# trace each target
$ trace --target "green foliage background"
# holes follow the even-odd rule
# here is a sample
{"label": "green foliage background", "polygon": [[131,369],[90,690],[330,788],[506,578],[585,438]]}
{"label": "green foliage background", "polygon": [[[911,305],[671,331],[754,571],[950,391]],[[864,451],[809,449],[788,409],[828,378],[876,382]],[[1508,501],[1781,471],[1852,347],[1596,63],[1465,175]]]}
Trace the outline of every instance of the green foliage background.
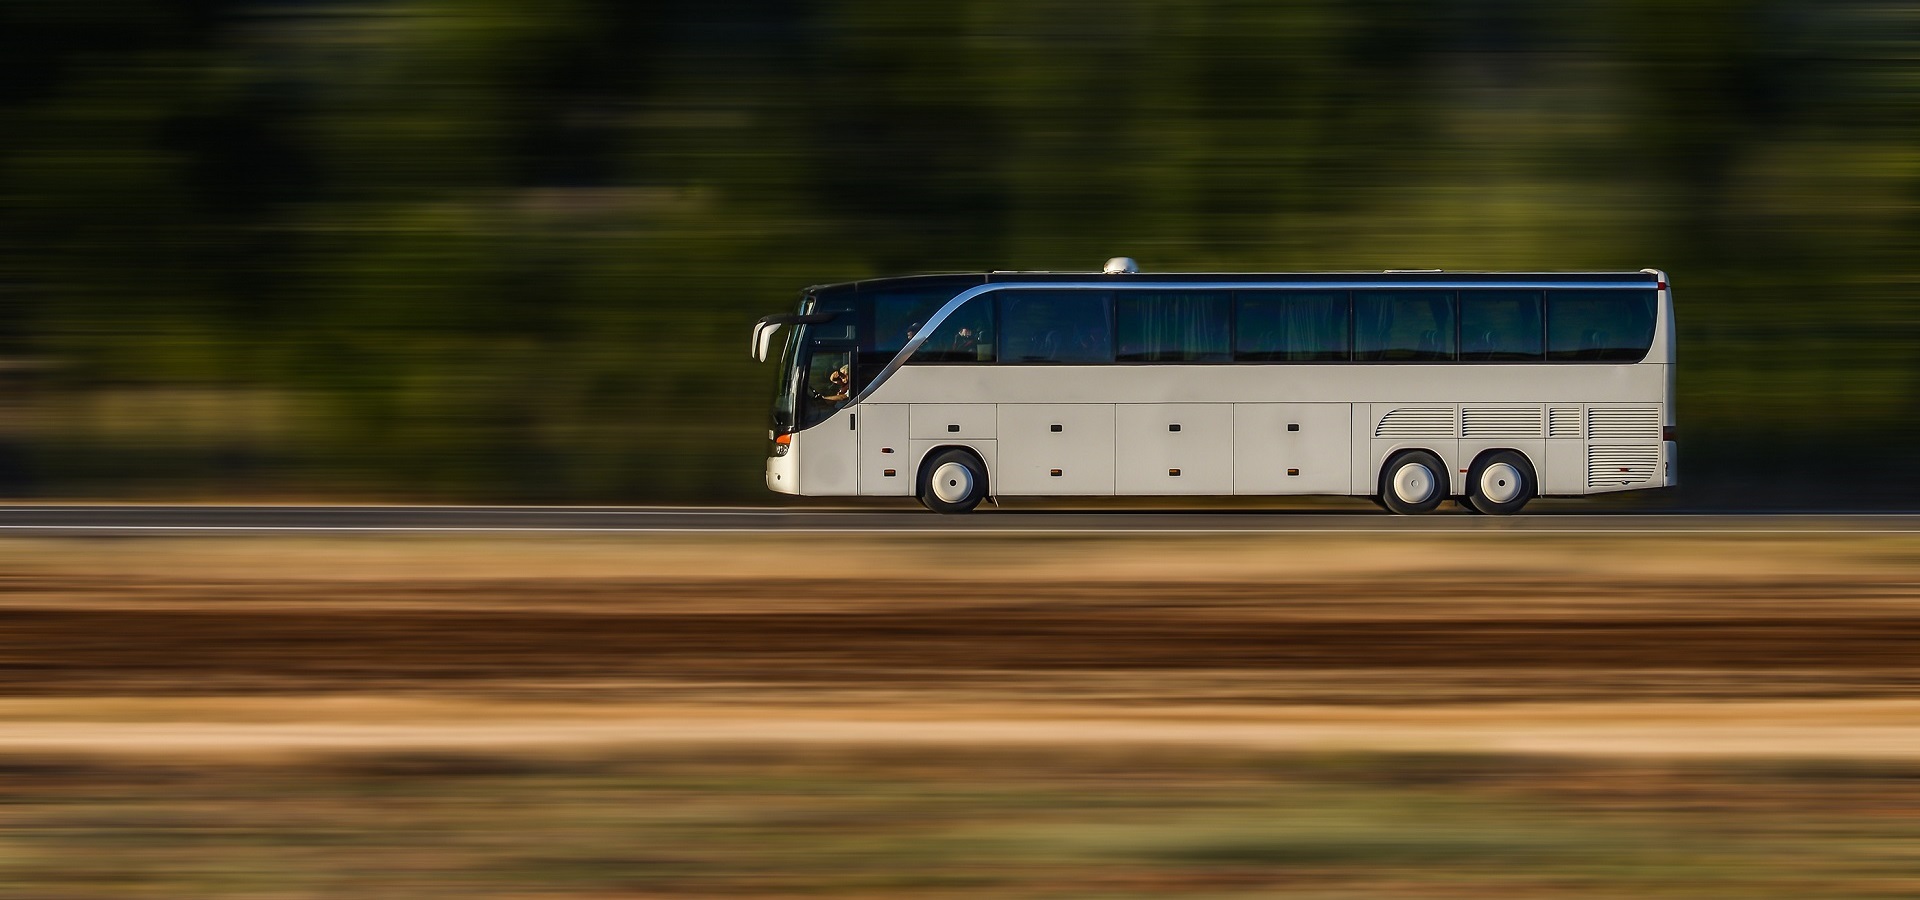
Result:
{"label": "green foliage background", "polygon": [[318,495],[601,502],[757,498],[772,370],[745,359],[746,325],[812,283],[917,271],[1088,268],[1125,253],[1152,270],[1663,268],[1672,273],[1682,323],[1683,476],[1701,504],[1911,504],[1920,380],[1920,9],[1908,3],[1602,0],[1065,2],[1061,0],[596,2],[228,0],[5,0],[0,23],[0,494]]}

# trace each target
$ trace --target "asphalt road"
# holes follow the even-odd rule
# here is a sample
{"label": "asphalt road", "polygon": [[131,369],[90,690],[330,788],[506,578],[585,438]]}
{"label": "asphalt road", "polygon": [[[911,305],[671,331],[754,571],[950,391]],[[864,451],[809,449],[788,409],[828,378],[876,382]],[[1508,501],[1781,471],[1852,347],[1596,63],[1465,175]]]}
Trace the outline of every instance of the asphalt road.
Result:
{"label": "asphalt road", "polygon": [[964,516],[941,516],[908,506],[674,507],[130,505],[0,505],[0,535],[266,533],[488,533],[906,533],[1057,534],[1333,532],[1353,533],[1540,534],[1723,533],[1727,534],[1920,533],[1920,513],[1737,514],[1615,511],[1571,502],[1557,507],[1546,502],[1520,516],[1500,518],[1469,515],[1450,509],[1424,517],[1398,517],[1356,506],[1333,509],[1097,510],[1054,508],[982,509]]}

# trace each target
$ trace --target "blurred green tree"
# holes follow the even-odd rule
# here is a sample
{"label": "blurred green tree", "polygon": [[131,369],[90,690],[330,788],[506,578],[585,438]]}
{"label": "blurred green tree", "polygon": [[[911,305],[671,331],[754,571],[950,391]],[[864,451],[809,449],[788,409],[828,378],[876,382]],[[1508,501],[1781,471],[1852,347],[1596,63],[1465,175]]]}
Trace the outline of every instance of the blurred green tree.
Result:
{"label": "blurred green tree", "polygon": [[739,353],[745,322],[786,305],[804,284],[907,271],[1086,267],[1125,252],[1154,269],[1667,268],[1679,286],[1688,489],[1705,502],[1912,503],[1920,356],[1912,251],[1920,235],[1919,7],[1885,2],[1337,2],[973,0],[931,6],[874,0],[603,2],[233,0],[14,0],[0,8],[0,345],[10,362],[0,446],[0,491],[19,493],[273,493],[602,501],[755,497],[771,373]]}

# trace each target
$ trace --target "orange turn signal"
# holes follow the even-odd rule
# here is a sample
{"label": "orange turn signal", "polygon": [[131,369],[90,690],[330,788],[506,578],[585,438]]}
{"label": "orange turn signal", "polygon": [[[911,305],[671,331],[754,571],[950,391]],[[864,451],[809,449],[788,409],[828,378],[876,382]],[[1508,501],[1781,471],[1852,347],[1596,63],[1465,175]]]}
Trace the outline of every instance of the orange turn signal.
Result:
{"label": "orange turn signal", "polygon": [[784,433],[774,437],[774,442],[777,444],[787,445],[791,444],[792,437],[792,433]]}

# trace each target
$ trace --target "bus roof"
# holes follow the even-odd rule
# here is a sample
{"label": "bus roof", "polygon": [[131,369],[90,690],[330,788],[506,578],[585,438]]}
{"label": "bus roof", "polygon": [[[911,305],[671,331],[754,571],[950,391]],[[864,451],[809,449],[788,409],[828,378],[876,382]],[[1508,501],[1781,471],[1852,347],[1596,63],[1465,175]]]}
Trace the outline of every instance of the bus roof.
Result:
{"label": "bus roof", "polygon": [[1649,271],[1581,272],[1502,272],[1425,270],[1417,271],[1390,271],[1308,272],[1304,273],[1203,273],[1167,272],[1127,274],[1107,274],[1095,272],[1034,272],[1000,271],[977,273],[933,274],[885,277],[810,286],[807,292],[850,289],[858,293],[918,287],[962,287],[991,283],[1039,284],[1065,282],[1111,281],[1118,284],[1176,281],[1186,283],[1239,283],[1266,281],[1337,285],[1362,281],[1374,284],[1389,282],[1411,285],[1456,283],[1465,280],[1521,286],[1539,282],[1570,283],[1588,282],[1617,284],[1622,281],[1644,281],[1653,286],[1659,278]]}

